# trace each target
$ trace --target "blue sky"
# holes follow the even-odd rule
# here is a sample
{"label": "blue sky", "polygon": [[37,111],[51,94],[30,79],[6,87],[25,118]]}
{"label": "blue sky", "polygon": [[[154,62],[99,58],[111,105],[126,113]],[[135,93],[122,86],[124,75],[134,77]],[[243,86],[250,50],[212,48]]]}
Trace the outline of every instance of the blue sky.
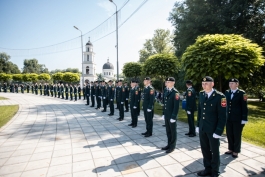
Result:
{"label": "blue sky", "polygon": [[[79,68],[81,71],[81,63],[80,32],[72,27],[77,26],[85,34],[93,29],[105,20],[113,15],[115,11],[115,6],[108,0],[1,0],[0,5],[1,9],[0,14],[0,21],[1,25],[0,32],[0,52],[5,52],[11,56],[11,61],[22,68],[24,59],[37,58],[40,64],[45,64],[48,70],[72,68]],[[119,65],[120,73],[124,63],[132,61],[138,61],[139,57],[138,51],[142,48],[145,40],[152,37],[154,30],[160,28],[173,30],[171,23],[167,20],[176,0],[148,0],[119,30]],[[101,73],[103,64],[107,62],[108,56],[116,71],[116,34],[114,33],[98,41],[98,39],[115,30],[115,15],[106,22],[106,23],[96,30],[84,35],[83,40],[84,46],[87,41],[89,36],[94,47],[95,59],[97,66],[96,73]],[[126,20],[144,0],[130,0],[124,7],[119,15],[119,25]],[[128,0],[114,0],[119,9]],[[46,46],[52,46],[50,47],[42,48]],[[60,43],[60,45],[53,45]],[[61,43],[65,41],[69,42]]]}

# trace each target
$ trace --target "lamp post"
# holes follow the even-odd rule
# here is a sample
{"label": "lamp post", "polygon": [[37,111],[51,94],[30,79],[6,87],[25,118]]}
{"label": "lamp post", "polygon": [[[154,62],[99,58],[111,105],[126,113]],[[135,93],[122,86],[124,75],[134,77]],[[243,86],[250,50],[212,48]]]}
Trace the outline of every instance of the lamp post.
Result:
{"label": "lamp post", "polygon": [[115,5],[116,9],[116,43],[117,57],[117,80],[119,80],[119,70],[118,55],[118,16],[117,5],[112,1],[114,0],[108,0],[111,2]]}
{"label": "lamp post", "polygon": [[82,31],[75,26],[73,26],[74,28],[81,32],[81,47],[82,57],[82,61],[81,65],[82,71],[81,77],[82,77],[81,82],[82,86],[81,84],[82,88],[84,84],[83,70],[83,64],[82,66],[83,62],[83,41],[82,36],[83,38]]}

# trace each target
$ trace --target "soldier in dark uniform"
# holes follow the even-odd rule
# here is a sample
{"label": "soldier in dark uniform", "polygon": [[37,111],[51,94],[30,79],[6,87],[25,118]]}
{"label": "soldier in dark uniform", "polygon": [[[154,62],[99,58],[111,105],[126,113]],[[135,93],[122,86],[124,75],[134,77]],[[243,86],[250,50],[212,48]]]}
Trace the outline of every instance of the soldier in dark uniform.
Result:
{"label": "soldier in dark uniform", "polygon": [[125,89],[122,84],[122,80],[119,80],[118,85],[119,88],[118,89],[117,96],[118,94],[117,99],[117,100],[119,107],[119,118],[116,119],[120,121],[124,120],[124,110],[125,94]]}
{"label": "soldier in dark uniform", "polygon": [[142,90],[141,89],[139,86],[139,83],[136,79],[136,88],[138,89],[138,93],[140,98],[139,99],[139,104],[138,102],[139,105],[137,107],[138,117],[140,114],[140,103],[142,98],[141,97]]}
{"label": "soldier in dark uniform", "polygon": [[103,104],[103,108],[102,112],[106,112],[107,102],[107,87],[105,83],[106,82],[102,82],[101,91]]}
{"label": "soldier in dark uniform", "polygon": [[69,88],[67,83],[65,86],[65,94],[66,100],[68,100],[69,94]]}
{"label": "soldier in dark uniform", "polygon": [[54,98],[58,97],[57,96],[58,91],[57,90],[57,84],[54,84],[53,88],[54,90],[53,89],[54,93]]}
{"label": "soldier in dark uniform", "polygon": [[24,85],[22,84],[20,85],[21,89],[21,93],[24,94]]}
{"label": "soldier in dark uniform", "polygon": [[39,84],[35,83],[35,94],[38,95],[38,85]]}
{"label": "soldier in dark uniform", "polygon": [[[83,95],[83,100],[86,100],[86,94],[85,89],[86,91],[86,85],[88,84],[84,84],[82,89]],[[88,82],[89,84],[89,81]]]}
{"label": "soldier in dark uniform", "polygon": [[189,135],[187,136],[192,137],[196,136],[194,122],[194,112],[197,111],[196,100],[196,92],[194,88],[192,86],[192,82],[193,81],[189,80],[185,82],[187,83],[186,84],[187,90],[185,96],[186,94],[186,108],[185,110],[187,114],[189,127],[189,132],[184,135]]}
{"label": "soldier in dark uniform", "polygon": [[119,109],[119,102],[117,101],[118,97],[118,95],[119,89],[118,91],[119,87],[118,82],[117,80],[115,83],[115,93],[116,103],[117,107],[114,109]]}
{"label": "soldier in dark uniform", "polygon": [[131,81],[130,99],[130,106],[132,122],[127,126],[132,126],[132,128],[133,128],[137,127],[138,119],[138,115],[137,106],[138,108],[140,98],[138,88],[136,86],[136,81],[134,80]]}
{"label": "soldier in dark uniform", "polygon": [[34,93],[34,84],[32,82],[31,87],[31,91],[33,95]]}
{"label": "soldier in dark uniform", "polygon": [[81,97],[81,88],[79,83],[78,85],[78,98],[80,101]]}
{"label": "soldier in dark uniform", "polygon": [[95,92],[95,98],[97,105],[95,109],[98,109],[98,103],[99,105],[98,100],[98,85],[99,81],[95,81],[95,86],[94,84]]}
{"label": "soldier in dark uniform", "polygon": [[5,82],[3,87],[5,94],[7,91],[7,84]]}
{"label": "soldier in dark uniform", "polygon": [[130,91],[130,89],[127,84],[127,82],[124,83],[125,91],[125,112],[129,112],[128,103]]}
{"label": "soldier in dark uniform", "polygon": [[53,83],[52,85],[51,83],[50,88],[51,97],[53,97],[54,89]]}
{"label": "soldier in dark uniform", "polygon": [[70,101],[74,100],[73,99],[73,92],[74,90],[72,85],[70,83]]}
{"label": "soldier in dark uniform", "polygon": [[18,93],[18,89],[19,85],[17,84],[15,84],[15,92]]}
{"label": "soldier in dark uniform", "polygon": [[75,83],[74,88],[74,93],[75,101],[77,101],[77,87]]}
{"label": "soldier in dark uniform", "polygon": [[144,137],[148,137],[152,136],[153,123],[153,119],[154,103],[154,99],[155,97],[154,92],[155,92],[153,87],[150,86],[150,81],[151,81],[150,77],[146,77],[144,80],[144,83],[145,87],[143,91],[144,93],[143,104],[143,108],[146,125],[146,132],[141,134],[146,136]]}
{"label": "soldier in dark uniform", "polygon": [[49,82],[46,86],[46,95],[49,96],[50,94],[50,86]]}
{"label": "soldier in dark uniform", "polygon": [[110,108],[110,113],[107,115],[112,116],[114,115],[114,101],[115,89],[113,85],[112,84],[112,80],[109,80],[108,82],[108,86],[107,97]]}
{"label": "soldier in dark uniform", "polygon": [[29,93],[30,87],[29,83],[28,85],[27,83],[26,90],[27,88],[27,93]]}
{"label": "soldier in dark uniform", "polygon": [[64,98],[64,93],[65,95],[64,91],[65,92],[64,88],[64,84],[62,82],[61,87],[61,94],[63,100]]}
{"label": "soldier in dark uniform", "polygon": [[40,82],[39,87],[40,95],[42,95],[43,89],[42,88],[42,84]]}
{"label": "soldier in dark uniform", "polygon": [[203,91],[201,91],[199,95],[198,114],[198,118],[196,132],[199,133],[200,142],[201,150],[203,157],[203,162],[205,169],[197,173],[198,176],[204,176],[211,175],[212,177],[216,177],[219,175],[220,157],[219,149],[220,143],[219,139],[223,132],[226,121],[226,99],[224,94],[213,89],[214,85],[214,81],[212,77],[207,76],[202,79],[202,83]]}
{"label": "soldier in dark uniform", "polygon": [[96,85],[95,87],[96,80],[94,84],[92,80],[91,82],[91,99],[92,105],[89,107],[94,107],[95,103],[95,93]]}
{"label": "soldier in dark uniform", "polygon": [[[163,91],[162,102],[162,106],[164,110],[165,95],[166,95],[168,90],[167,83],[167,78],[165,81],[165,87]],[[165,121],[164,115],[162,115],[162,119]],[[166,127],[166,124],[165,126],[166,122],[165,124],[161,126]]]}
{"label": "soldier in dark uniform", "polygon": [[166,146],[162,148],[162,150],[166,150],[166,153],[170,153],[174,151],[176,146],[177,137],[176,126],[176,122],[178,115],[179,105],[179,101],[180,97],[179,96],[179,92],[174,87],[175,82],[175,78],[171,77],[168,77],[166,83],[167,81],[167,91],[165,92],[164,99],[164,103],[163,101],[164,106],[163,113],[165,121],[167,137],[168,141]]}
{"label": "soldier in dark uniform", "polygon": [[61,94],[61,87],[59,82],[57,85],[57,90],[58,98],[60,98]]}
{"label": "soldier in dark uniform", "polygon": [[101,105],[102,94],[101,91],[101,83],[103,82],[99,81],[98,84],[99,85],[95,88],[97,89],[96,92],[97,106],[95,109],[100,109]]}
{"label": "soldier in dark uniform", "polygon": [[0,82],[0,92],[2,92],[2,86]]}
{"label": "soldier in dark uniform", "polygon": [[43,90],[44,88],[44,96],[48,95],[47,94],[46,91],[47,87],[47,83],[44,83]]}
{"label": "soldier in dark uniform", "polygon": [[87,98],[87,102],[86,105],[89,105],[90,103],[89,98],[90,100],[90,85],[89,81],[88,81],[85,86],[84,88],[86,89],[83,91],[83,95],[84,93],[86,100]]}
{"label": "soldier in dark uniform", "polygon": [[241,138],[243,129],[248,120],[247,96],[247,95],[244,90],[238,89],[239,83],[238,79],[234,78],[229,80],[229,84],[230,90],[227,90],[225,93],[226,98],[228,103],[226,112],[227,118],[226,127],[226,131],[228,142],[228,150],[230,150],[224,153],[226,154],[231,154],[233,158],[237,158],[239,153],[241,149]]}

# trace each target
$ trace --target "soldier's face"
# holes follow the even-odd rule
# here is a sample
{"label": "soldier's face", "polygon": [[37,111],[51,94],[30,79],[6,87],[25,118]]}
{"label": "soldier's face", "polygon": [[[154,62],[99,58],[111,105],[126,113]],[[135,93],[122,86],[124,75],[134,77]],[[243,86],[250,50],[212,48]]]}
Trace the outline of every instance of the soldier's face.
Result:
{"label": "soldier's face", "polygon": [[237,82],[229,82],[229,86],[231,90],[236,90],[239,85]]}
{"label": "soldier's face", "polygon": [[175,82],[171,81],[167,81],[167,87],[170,88],[174,87]]}
{"label": "soldier's face", "polygon": [[209,92],[211,91],[214,85],[214,82],[202,82],[202,87],[204,91],[208,93]]}

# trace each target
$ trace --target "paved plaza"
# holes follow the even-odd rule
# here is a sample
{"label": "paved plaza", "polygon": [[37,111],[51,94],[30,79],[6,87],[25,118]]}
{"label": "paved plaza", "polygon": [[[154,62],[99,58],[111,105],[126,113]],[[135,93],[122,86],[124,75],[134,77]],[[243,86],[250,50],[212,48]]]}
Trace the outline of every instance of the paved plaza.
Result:
{"label": "paved plaza", "polygon": [[[119,111],[115,110],[115,116],[110,117],[107,115],[109,110],[105,113],[85,105],[86,101],[82,100],[76,102],[43,96],[28,94],[0,93],[0,95],[10,100],[0,100],[0,105],[10,105],[19,104],[19,110],[12,120],[0,129],[0,177],[36,177],[40,176],[87,177],[110,177],[114,176],[123,177],[167,177],[174,176],[197,177],[196,172],[204,169],[202,160],[202,156],[199,143],[199,137],[190,138],[184,135],[188,130],[188,124],[180,122],[177,123],[177,146],[174,152],[167,154],[163,151],[159,149],[166,145],[166,134],[165,127],[162,127],[163,121],[160,117],[155,115],[154,119],[153,136],[146,138],[141,135],[145,130],[145,124],[142,111],[139,118],[138,127],[132,128],[127,126],[130,122],[130,112],[125,114],[125,119],[121,122],[116,120]],[[225,137],[221,141],[220,153],[221,151],[221,176],[228,177],[254,176],[265,177],[265,149],[246,143],[242,143],[242,151],[236,160],[229,155],[223,155],[227,148],[227,141]]]}

